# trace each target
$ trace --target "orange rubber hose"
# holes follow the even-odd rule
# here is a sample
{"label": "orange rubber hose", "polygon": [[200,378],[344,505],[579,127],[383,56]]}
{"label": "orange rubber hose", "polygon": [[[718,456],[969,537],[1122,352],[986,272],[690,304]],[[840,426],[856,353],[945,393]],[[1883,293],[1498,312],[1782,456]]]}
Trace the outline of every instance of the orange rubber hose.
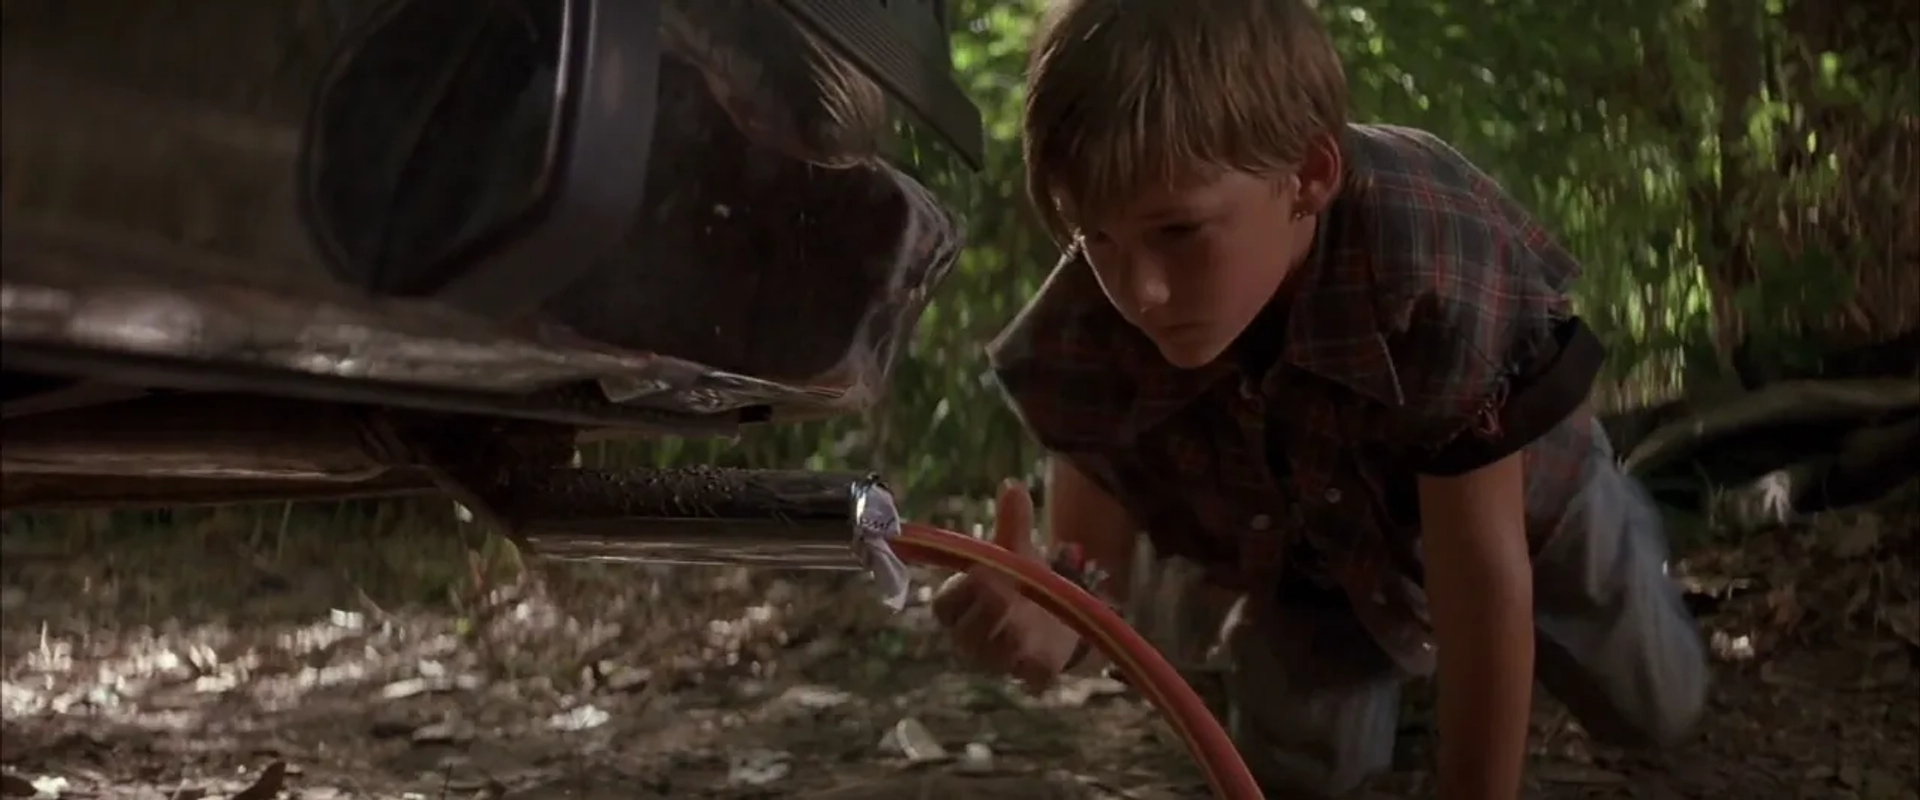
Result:
{"label": "orange rubber hose", "polygon": [[1263,795],[1231,740],[1208,707],[1169,662],[1106,603],[1034,559],[1016,555],[988,541],[921,524],[903,522],[901,535],[890,542],[897,555],[909,562],[956,571],[987,567],[1015,582],[1028,597],[1062,620],[1119,668],[1132,687],[1143,694],[1166,717],[1200,765],[1216,797],[1226,800],[1262,800]]}

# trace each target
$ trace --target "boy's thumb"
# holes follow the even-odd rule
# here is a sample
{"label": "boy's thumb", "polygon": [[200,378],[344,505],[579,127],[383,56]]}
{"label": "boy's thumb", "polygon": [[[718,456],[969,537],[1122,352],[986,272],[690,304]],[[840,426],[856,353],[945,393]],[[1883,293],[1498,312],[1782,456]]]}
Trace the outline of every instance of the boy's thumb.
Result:
{"label": "boy's thumb", "polygon": [[1003,483],[996,501],[993,540],[995,544],[1010,551],[1021,553],[1031,553],[1037,550],[1032,537],[1033,531],[1034,510],[1032,500],[1023,482],[1011,479]]}

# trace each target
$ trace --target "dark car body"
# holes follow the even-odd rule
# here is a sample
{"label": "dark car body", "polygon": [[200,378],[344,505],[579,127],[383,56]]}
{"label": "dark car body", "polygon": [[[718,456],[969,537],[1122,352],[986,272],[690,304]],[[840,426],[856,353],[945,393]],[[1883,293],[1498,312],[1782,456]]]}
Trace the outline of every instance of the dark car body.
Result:
{"label": "dark car body", "polygon": [[9,0],[4,7],[4,232],[0,234],[0,336],[3,340],[7,508],[333,497],[464,486],[506,467],[563,467],[577,435],[725,435],[747,425],[857,412],[879,399],[896,356],[962,244],[958,220],[926,184],[950,163],[978,159],[979,116],[951,80],[942,3],[803,0],[94,0]]}

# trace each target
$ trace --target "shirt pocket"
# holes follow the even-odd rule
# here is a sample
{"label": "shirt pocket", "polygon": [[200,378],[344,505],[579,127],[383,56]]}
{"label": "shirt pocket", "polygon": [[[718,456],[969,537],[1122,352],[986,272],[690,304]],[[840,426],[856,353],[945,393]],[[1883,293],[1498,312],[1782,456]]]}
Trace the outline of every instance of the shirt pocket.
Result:
{"label": "shirt pocket", "polygon": [[1302,400],[1297,413],[1282,415],[1275,423],[1284,425],[1291,470],[1289,485],[1303,525],[1302,538],[1316,550],[1334,576],[1377,568],[1393,523],[1376,458],[1380,451],[1371,432],[1382,415],[1380,410],[1355,399],[1323,395]]}
{"label": "shirt pocket", "polygon": [[1159,429],[1142,442],[1147,461],[1155,464],[1156,482],[1169,503],[1179,507],[1190,522],[1184,530],[1168,531],[1161,535],[1182,539],[1178,549],[1211,566],[1233,564],[1238,571],[1255,570],[1278,559],[1290,529],[1285,520],[1286,505],[1256,447],[1250,446],[1231,418],[1222,414],[1212,419],[1198,413],[1184,416]]}

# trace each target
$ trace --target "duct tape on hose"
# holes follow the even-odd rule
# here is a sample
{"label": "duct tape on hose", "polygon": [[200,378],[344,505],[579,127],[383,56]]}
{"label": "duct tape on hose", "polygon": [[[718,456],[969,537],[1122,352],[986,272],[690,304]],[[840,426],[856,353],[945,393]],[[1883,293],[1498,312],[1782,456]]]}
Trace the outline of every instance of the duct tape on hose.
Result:
{"label": "duct tape on hose", "polygon": [[891,541],[901,535],[901,518],[891,493],[875,475],[853,484],[854,534],[852,549],[856,560],[872,577],[885,604],[896,613],[905,607],[911,586],[911,577],[905,563],[893,550]]}

